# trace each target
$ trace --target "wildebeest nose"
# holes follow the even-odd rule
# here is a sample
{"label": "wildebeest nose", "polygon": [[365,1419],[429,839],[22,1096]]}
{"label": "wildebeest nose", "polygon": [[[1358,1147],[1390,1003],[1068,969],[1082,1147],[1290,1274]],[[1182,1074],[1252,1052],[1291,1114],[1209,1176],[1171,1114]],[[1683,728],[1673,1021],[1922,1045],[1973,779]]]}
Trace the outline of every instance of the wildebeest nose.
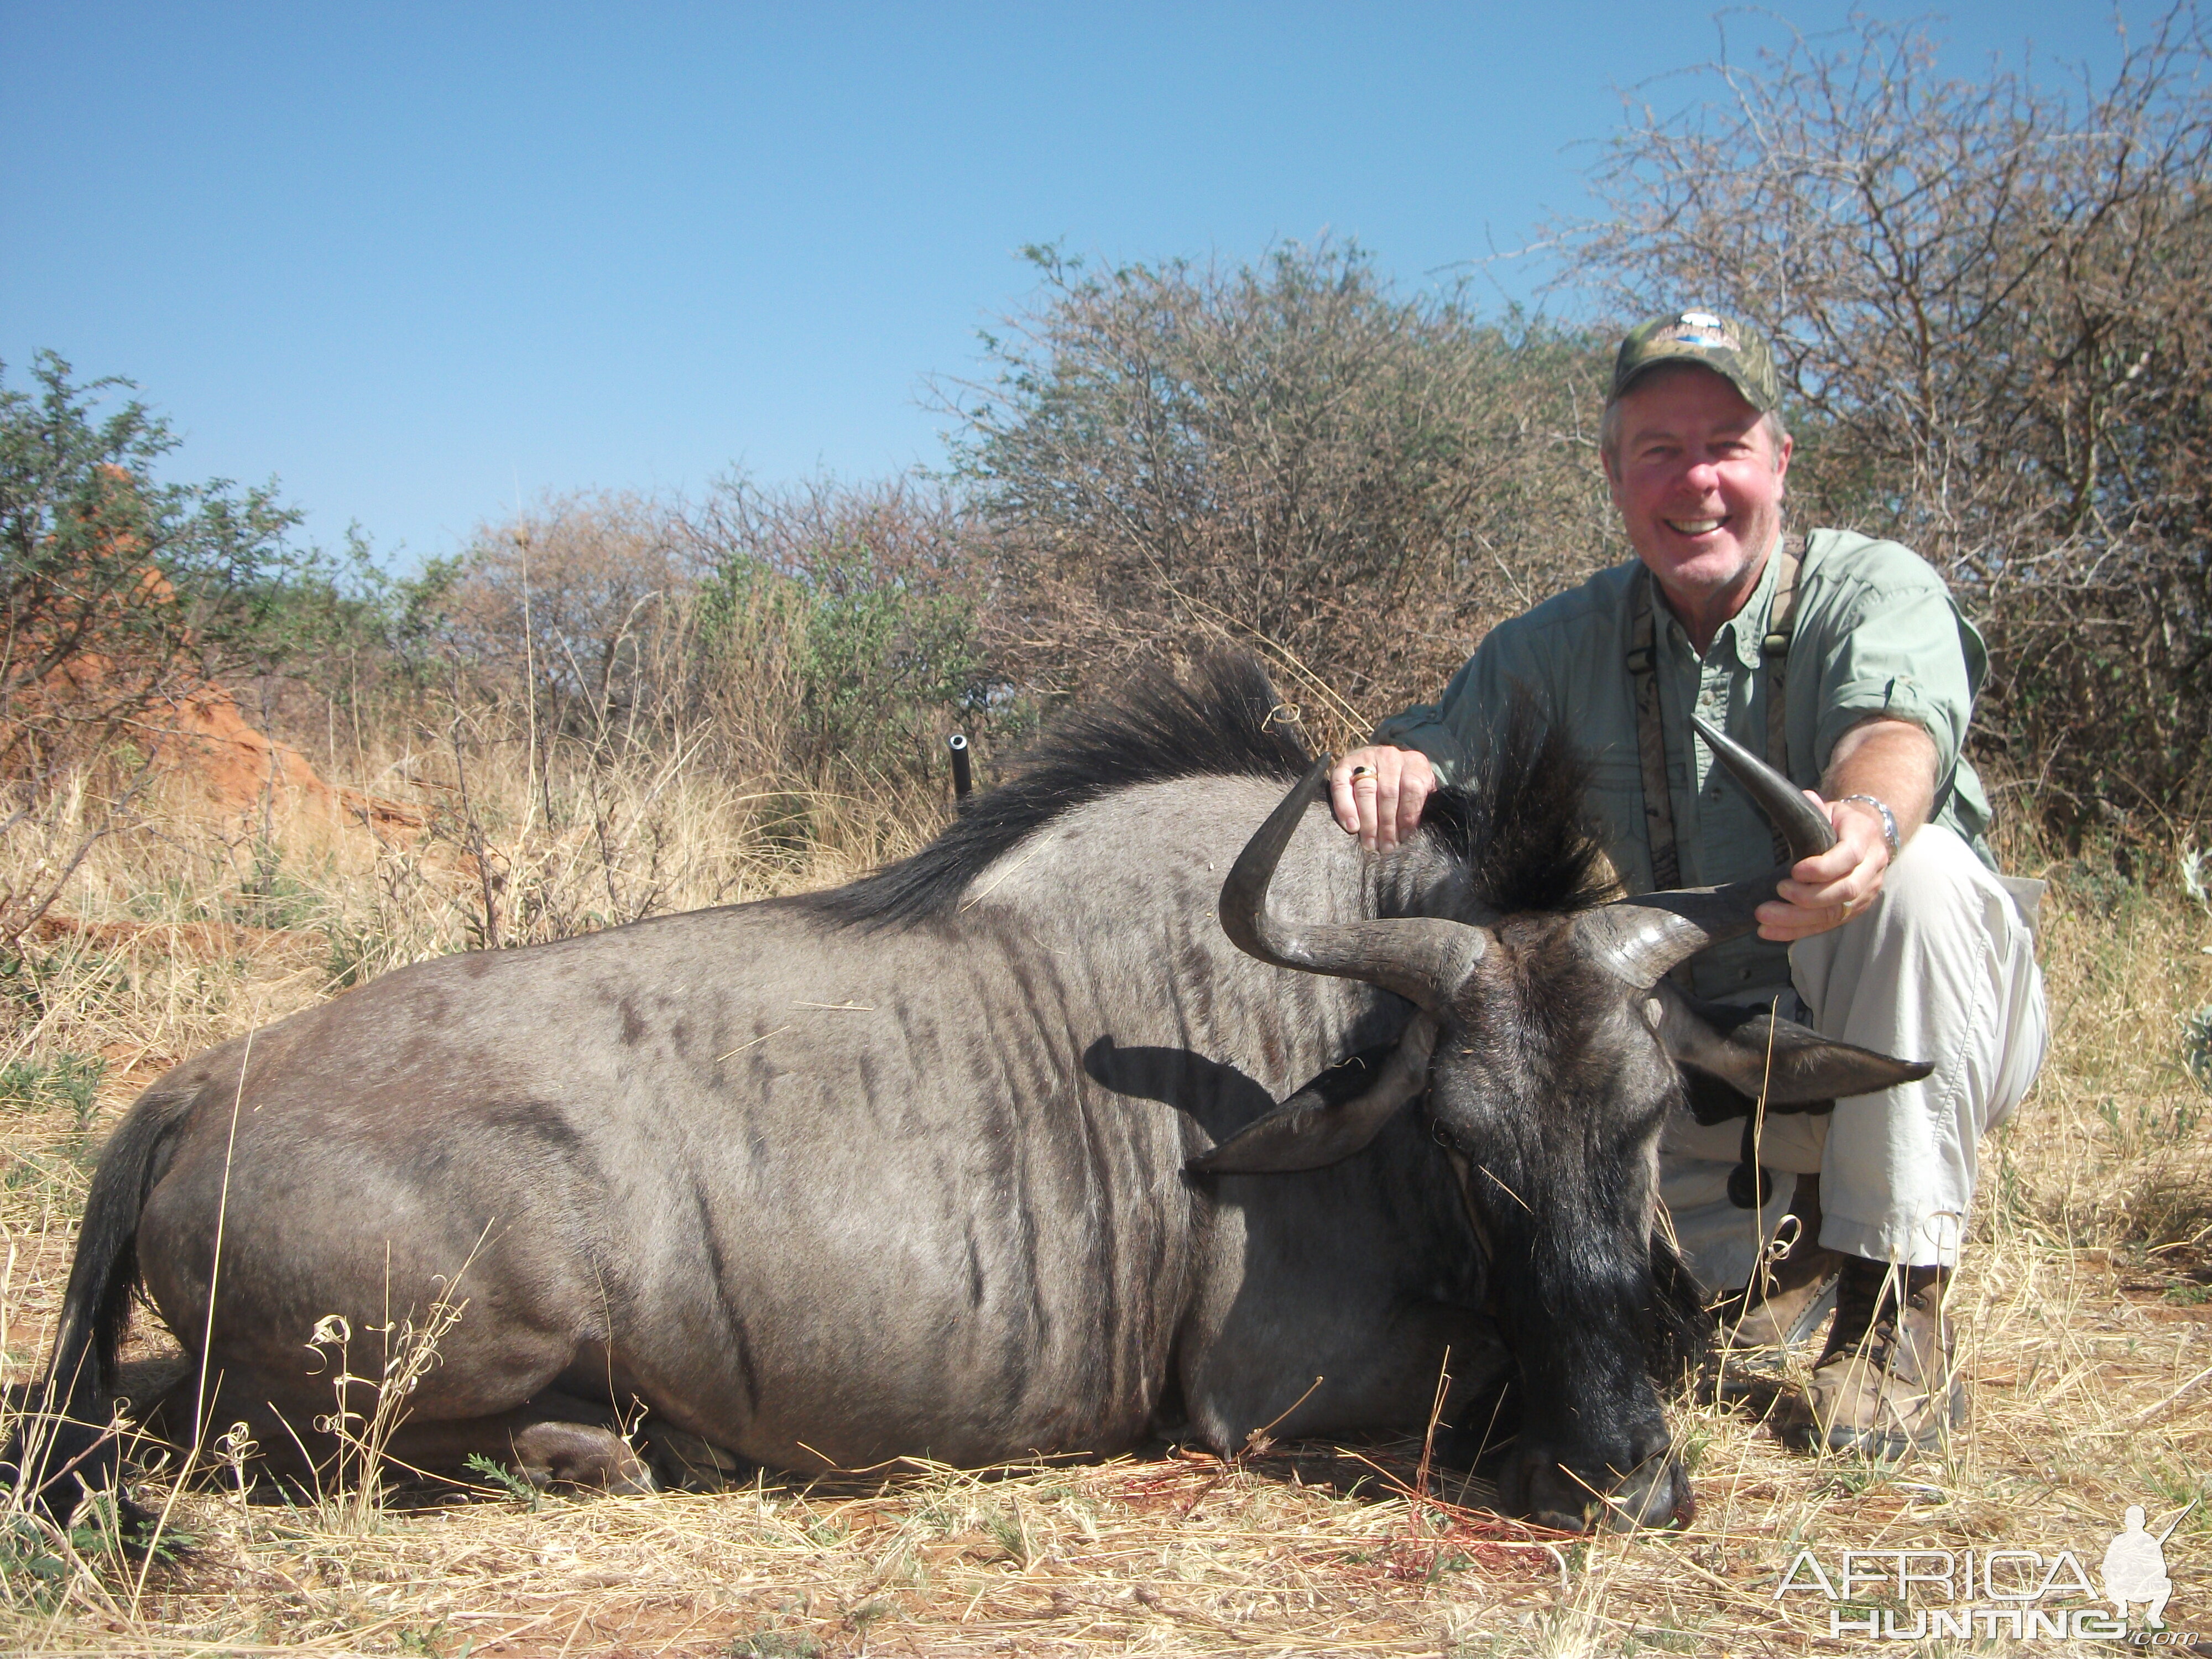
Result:
{"label": "wildebeest nose", "polygon": [[1606,1500],[1603,1523],[1607,1530],[1626,1532],[1645,1527],[1686,1525],[1696,1513],[1692,1490],[1678,1457],[1662,1454],[1631,1474]]}

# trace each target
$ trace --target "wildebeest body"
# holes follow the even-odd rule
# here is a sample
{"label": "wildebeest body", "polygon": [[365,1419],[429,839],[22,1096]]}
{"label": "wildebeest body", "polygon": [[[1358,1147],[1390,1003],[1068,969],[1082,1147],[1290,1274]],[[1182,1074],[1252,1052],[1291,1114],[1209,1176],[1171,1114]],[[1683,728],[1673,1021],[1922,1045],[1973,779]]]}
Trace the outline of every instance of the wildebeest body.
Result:
{"label": "wildebeest body", "polygon": [[[337,1322],[352,1333],[351,1373],[376,1377],[384,1327],[423,1320],[442,1289],[463,1304],[389,1449],[416,1467],[456,1470],[475,1454],[618,1483],[643,1473],[605,1429],[633,1409],[760,1463],[805,1470],[921,1455],[957,1463],[1128,1448],[1164,1414],[1224,1452],[1249,1434],[1421,1429],[1449,1349],[1455,1409],[1510,1370],[1520,1384],[1519,1438],[1500,1475],[1506,1502],[1556,1526],[1664,1521],[1689,1503],[1652,1376],[1680,1364],[1684,1280],[1653,1231],[1652,1149],[1686,1072],[1798,1106],[1925,1072],[1777,1021],[1697,1004],[1666,982],[1670,967],[1750,920],[1771,881],[1603,902],[1602,862],[1579,821],[1581,763],[1524,708],[1508,722],[1486,781],[1431,798],[1420,833],[1388,859],[1367,856],[1314,805],[1322,774],[1273,720],[1275,695],[1254,665],[1224,663],[1067,723],[1014,781],[981,797],[923,854],[831,894],[675,916],[528,951],[465,955],[409,969],[187,1063],[149,1089],[120,1126],[94,1176],[46,1388],[73,1425],[16,1468],[101,1474],[96,1435],[133,1272],[202,1369],[165,1402],[172,1433],[246,1424],[267,1455],[327,1458]],[[1778,774],[1757,783],[1778,818],[1813,811]],[[1424,1092],[1449,1160],[1402,1105]]]}
{"label": "wildebeest body", "polygon": [[[1182,1165],[1342,1056],[1395,1037],[1406,1007],[1370,987],[1270,969],[1237,953],[1212,915],[1222,873],[1281,785],[1275,779],[1156,783],[1076,807],[984,871],[947,915],[870,932],[795,901],[693,913],[522,951],[470,953],[408,969],[189,1062],[149,1093],[176,1121],[145,1200],[137,1249],[150,1298],[190,1347],[201,1347],[217,1216],[226,1223],[210,1351],[223,1379],[212,1422],[248,1417],[265,1448],[331,1408],[328,1358],[307,1346],[318,1319],[341,1313],[357,1334],[427,1304],[454,1273],[468,1304],[410,1405],[418,1452],[463,1443],[427,1425],[483,1419],[487,1450],[539,1395],[641,1403],[678,1426],[772,1467],[861,1466],[903,1453],[969,1464],[1040,1451],[1116,1451],[1137,1443],[1165,1395],[1219,1446],[1282,1414],[1319,1375],[1329,1379],[1282,1431],[1419,1425],[1447,1344],[1469,1389],[1494,1355],[1476,1249],[1443,1163],[1408,1121],[1363,1158],[1312,1174],[1193,1182]],[[1372,906],[1372,875],[1318,818],[1304,836],[1305,899],[1333,915]]]}

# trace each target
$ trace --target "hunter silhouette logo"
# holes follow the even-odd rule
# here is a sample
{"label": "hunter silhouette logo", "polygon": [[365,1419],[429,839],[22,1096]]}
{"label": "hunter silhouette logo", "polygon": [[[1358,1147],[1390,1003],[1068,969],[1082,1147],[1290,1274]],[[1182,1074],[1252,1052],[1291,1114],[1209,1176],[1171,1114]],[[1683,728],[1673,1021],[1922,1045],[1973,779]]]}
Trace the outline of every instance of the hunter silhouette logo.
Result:
{"label": "hunter silhouette logo", "polygon": [[2128,1620],[2130,1603],[2141,1602],[2146,1605],[2145,1623],[2150,1629],[2165,1629],[2163,1613],[2173,1589],[2166,1570],[2163,1546],[2179,1522],[2196,1505],[2194,1501],[2160,1533],[2153,1536],[2145,1528],[2145,1510],[2140,1505],[2129,1505],[2124,1515],[2125,1529],[2113,1538],[2104,1555],[2100,1574],[2107,1599],[2112,1601],[2121,1621]]}

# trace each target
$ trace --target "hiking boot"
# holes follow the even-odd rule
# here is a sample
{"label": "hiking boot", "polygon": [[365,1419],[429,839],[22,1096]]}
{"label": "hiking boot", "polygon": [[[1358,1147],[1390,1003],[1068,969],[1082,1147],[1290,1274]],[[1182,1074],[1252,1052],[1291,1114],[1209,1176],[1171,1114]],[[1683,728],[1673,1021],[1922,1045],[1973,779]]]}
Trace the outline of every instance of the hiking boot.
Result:
{"label": "hiking boot", "polygon": [[1713,1308],[1717,1346],[1731,1352],[1794,1347],[1809,1340],[1835,1306],[1844,1255],[1816,1243],[1820,1225],[1817,1176],[1801,1176],[1778,1237],[1789,1238],[1788,1248],[1771,1250],[1754,1271],[1752,1284],[1724,1298]]}
{"label": "hiking boot", "polygon": [[1942,1308],[1949,1272],[1936,1267],[1905,1267],[1846,1255],[1841,1263],[1835,1324],[1814,1370],[1796,1426],[1814,1443],[1881,1460],[1897,1460],[1912,1450],[1933,1450],[1966,1421],[1965,1390],[1954,1364],[1952,1334]]}
{"label": "hiking boot", "polygon": [[1792,1348],[1808,1341],[1836,1307],[1841,1263],[1839,1253],[1816,1249],[1808,1252],[1813,1273],[1794,1284],[1772,1281],[1763,1296],[1747,1290],[1726,1300],[1716,1311],[1717,1346],[1733,1352]]}

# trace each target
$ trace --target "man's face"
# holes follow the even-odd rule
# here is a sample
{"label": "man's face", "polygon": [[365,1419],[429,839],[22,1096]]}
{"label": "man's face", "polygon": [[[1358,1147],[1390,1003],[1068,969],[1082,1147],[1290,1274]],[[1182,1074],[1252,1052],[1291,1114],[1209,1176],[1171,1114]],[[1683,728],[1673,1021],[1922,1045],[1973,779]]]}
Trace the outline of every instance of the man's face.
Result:
{"label": "man's face", "polygon": [[1618,400],[1620,443],[1606,470],[1630,542],[1685,620],[1717,625],[1739,609],[1755,585],[1778,531],[1790,441],[1774,446],[1758,411],[1723,375],[1688,364],[1651,371]]}

